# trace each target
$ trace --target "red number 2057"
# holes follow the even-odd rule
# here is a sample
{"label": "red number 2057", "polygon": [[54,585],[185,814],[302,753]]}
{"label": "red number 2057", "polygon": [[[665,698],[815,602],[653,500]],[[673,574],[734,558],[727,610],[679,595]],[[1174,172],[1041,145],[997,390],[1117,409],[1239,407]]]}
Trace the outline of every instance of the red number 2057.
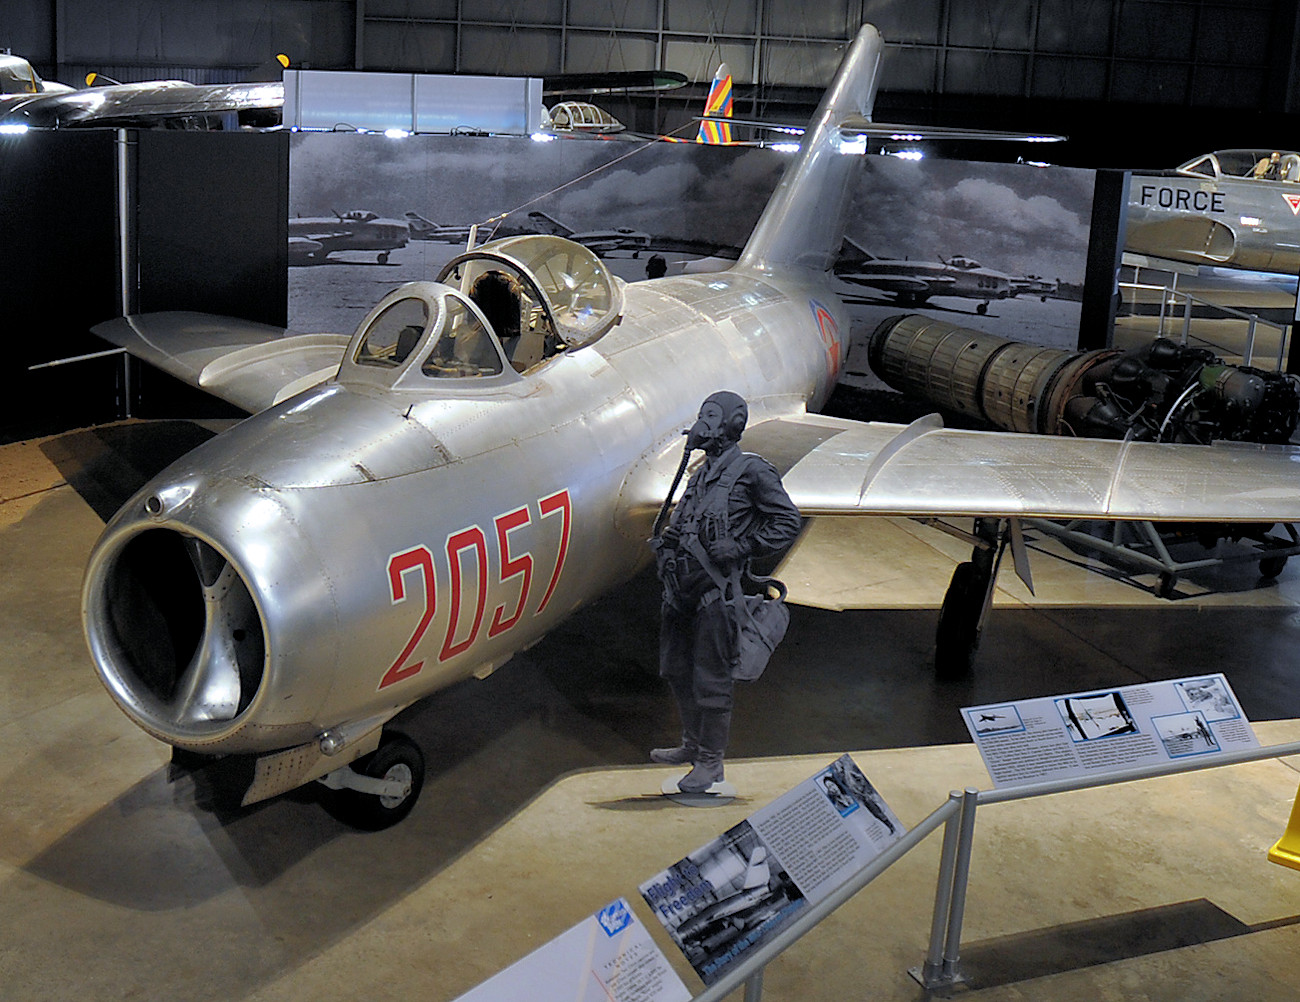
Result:
{"label": "red number 2057", "polygon": [[[479,525],[472,525],[448,535],[444,548],[450,586],[448,626],[437,659],[441,663],[469,649],[479,636],[485,618],[488,592],[488,537]],[[408,588],[420,582],[424,597],[424,610],[405,646],[380,680],[379,690],[413,677],[423,669],[424,660],[412,660],[413,653],[422,640],[437,611],[437,578],[434,552],[422,545],[392,555],[387,566],[391,602],[395,605],[406,600]],[[530,551],[513,552],[510,534],[533,523],[532,507],[526,505],[493,518],[498,584],[504,588],[518,578],[518,598],[495,607],[487,631],[488,637],[497,637],[517,625],[523,616],[534,581],[534,558]],[[566,559],[571,530],[572,506],[567,489],[537,500],[538,519],[560,515],[559,541],[553,570],[534,615],[540,614],[551,601]],[[471,610],[462,609],[466,579],[472,573],[476,579],[476,602]]]}

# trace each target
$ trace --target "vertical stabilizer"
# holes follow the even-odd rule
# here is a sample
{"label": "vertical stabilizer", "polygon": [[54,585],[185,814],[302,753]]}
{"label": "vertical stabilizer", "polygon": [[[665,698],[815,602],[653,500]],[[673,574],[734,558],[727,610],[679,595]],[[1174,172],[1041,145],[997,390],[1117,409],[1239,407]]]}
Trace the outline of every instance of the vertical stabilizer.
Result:
{"label": "vertical stabilizer", "polygon": [[[704,112],[705,118],[731,118],[733,113],[732,78],[729,68],[725,62],[720,64],[707,95]],[[731,127],[729,123],[714,121],[702,120],[698,129],[697,142],[709,144],[728,144],[732,142]]]}
{"label": "vertical stabilizer", "polygon": [[858,176],[862,157],[845,153],[861,153],[861,140],[843,140],[839,124],[852,116],[871,117],[877,86],[883,41],[876,27],[868,24],[860,28],[803,136],[800,153],[786,171],[746,245],[738,266],[763,270],[796,267],[825,271],[832,267],[840,250],[853,183]]}

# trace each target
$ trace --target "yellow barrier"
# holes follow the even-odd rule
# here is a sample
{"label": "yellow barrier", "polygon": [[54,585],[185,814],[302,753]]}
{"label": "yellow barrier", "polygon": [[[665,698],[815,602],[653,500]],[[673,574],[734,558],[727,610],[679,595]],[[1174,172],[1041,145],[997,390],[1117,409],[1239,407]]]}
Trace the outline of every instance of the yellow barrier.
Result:
{"label": "yellow barrier", "polygon": [[1300,789],[1297,789],[1297,797],[1287,827],[1282,836],[1268,852],[1268,859],[1272,862],[1300,870]]}

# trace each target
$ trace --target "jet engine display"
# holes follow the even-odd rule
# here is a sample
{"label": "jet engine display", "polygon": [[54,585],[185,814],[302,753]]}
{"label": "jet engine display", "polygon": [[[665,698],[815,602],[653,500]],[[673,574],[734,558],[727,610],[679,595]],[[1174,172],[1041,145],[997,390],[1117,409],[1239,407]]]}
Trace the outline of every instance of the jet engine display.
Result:
{"label": "jet engine display", "polygon": [[1294,376],[1226,363],[1207,349],[1187,347],[1162,338],[1131,352],[1114,349],[1074,352],[1017,342],[914,314],[892,317],[879,324],[869,343],[870,367],[894,389],[924,397],[937,406],[1011,431],[1083,437],[1203,444],[1218,440],[1270,443],[1287,443],[1300,418],[1300,393]]}

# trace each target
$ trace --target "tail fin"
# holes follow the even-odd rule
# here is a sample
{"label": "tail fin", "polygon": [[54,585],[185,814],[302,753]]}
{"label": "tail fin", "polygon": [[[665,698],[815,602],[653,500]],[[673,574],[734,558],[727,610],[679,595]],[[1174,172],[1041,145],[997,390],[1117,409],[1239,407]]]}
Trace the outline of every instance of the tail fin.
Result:
{"label": "tail fin", "polygon": [[538,227],[540,232],[562,237],[571,237],[575,231],[544,212],[536,210],[528,214],[534,225]]}
{"label": "tail fin", "polygon": [[833,266],[843,239],[849,199],[862,162],[860,156],[841,156],[841,152],[859,152],[861,147],[847,146],[838,126],[848,117],[860,115],[869,119],[874,105],[883,41],[876,27],[866,24],[859,30],[803,136],[801,151],[787,169],[752,234],[737,267],[765,270],[796,266],[825,272]]}
{"label": "tail fin", "polygon": [[[708,118],[731,118],[733,113],[732,78],[726,62],[720,64],[706,98],[704,114]],[[715,121],[702,120],[700,124],[696,142],[710,144],[728,144],[732,142],[731,124]]]}

